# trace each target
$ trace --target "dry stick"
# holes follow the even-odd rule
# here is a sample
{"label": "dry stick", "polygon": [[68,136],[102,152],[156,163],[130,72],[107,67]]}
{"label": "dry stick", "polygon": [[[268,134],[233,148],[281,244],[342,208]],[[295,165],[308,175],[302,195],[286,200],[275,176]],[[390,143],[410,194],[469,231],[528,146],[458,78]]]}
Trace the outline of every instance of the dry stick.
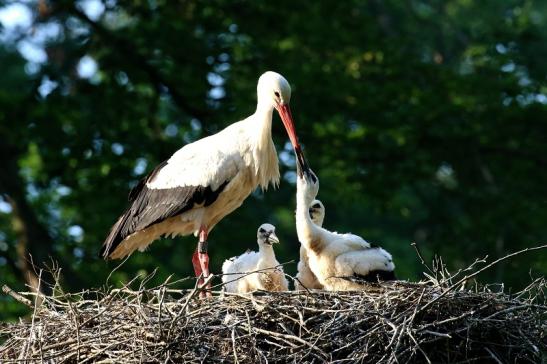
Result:
{"label": "dry stick", "polygon": [[[108,345],[94,354],[90,356],[81,362],[80,364],[83,364],[90,361],[95,358],[101,354],[105,352],[112,347],[119,344],[118,342],[115,342]],[[112,361],[107,360],[106,362],[107,362],[111,363]]]}
{"label": "dry stick", "polygon": [[[315,340],[314,339],[313,345],[316,346],[317,342],[325,335],[326,327],[324,330],[320,330],[319,334]],[[311,347],[308,351],[301,359],[302,360],[308,355],[311,353],[312,349]],[[332,326],[332,320],[331,323],[328,325],[329,327]],[[306,329],[307,332],[311,332],[309,331]],[[320,359],[319,357],[318,359]]]}
{"label": "dry stick", "polygon": [[[165,291],[162,291],[163,293],[160,294],[160,296],[158,308],[158,315],[159,335],[161,335],[162,329],[162,309],[165,293]],[[169,312],[167,308],[165,309]],[[169,276],[168,279],[170,278]],[[161,289],[159,290],[161,291]]]}
{"label": "dry stick", "polygon": [[406,331],[406,320],[404,320],[400,327],[399,333],[395,347],[392,351],[392,355],[396,363],[397,362],[398,362],[397,352],[398,352],[399,347],[401,344],[403,336],[403,332]]}
{"label": "dry stick", "polygon": [[489,316],[483,319],[484,320],[489,320],[498,315],[507,313],[524,309],[533,308],[537,308],[545,310],[546,313],[547,311],[547,307],[542,305],[534,305],[531,304],[527,305],[519,306],[515,306],[499,311],[495,312]]}
{"label": "dry stick", "polygon": [[261,333],[275,337],[281,338],[289,340],[293,340],[303,344],[319,352],[326,358],[328,358],[328,354],[327,354],[322,350],[321,349],[305,340],[293,335],[279,333],[254,327],[251,328],[251,329],[260,333]]}
{"label": "dry stick", "polygon": [[410,320],[410,324],[412,324],[413,323],[417,313],[417,310],[419,306],[420,305],[425,292],[425,289],[422,289],[421,293],[416,304],[412,315]]}
{"label": "dry stick", "polygon": [[[37,296],[35,297],[33,315],[32,313],[31,328],[31,334],[34,333],[35,324],[35,320],[37,315],[39,305],[46,301],[46,298],[42,298],[41,300],[38,300],[38,293],[41,293],[40,290],[42,274],[43,270],[41,268],[38,275],[38,287],[36,288]],[[42,345],[42,337],[40,337],[38,337],[38,343],[40,351],[40,357],[42,362],[44,361]],[[42,336],[41,335],[43,331],[41,329],[40,334],[40,336]]]}
{"label": "dry stick", "polygon": [[[543,277],[539,277],[534,280],[526,287],[520,292],[517,293],[515,297],[515,299],[520,299],[523,295],[527,293],[531,293],[532,289],[539,284],[541,283],[539,282],[545,282],[546,278],[542,276]],[[538,292],[536,292],[535,298],[537,298]]]}
{"label": "dry stick", "polygon": [[[19,295],[24,296],[28,296],[33,297],[35,302],[39,299],[42,301],[47,300],[52,301],[61,306],[66,306],[65,302],[62,301],[58,299],[53,296],[47,296],[42,293],[32,292],[18,292]],[[34,310],[36,305],[32,303],[32,309]]]}
{"label": "dry stick", "polygon": [[[487,254],[486,256],[480,259],[475,257],[475,261],[470,265],[466,268],[460,269],[456,272],[448,277],[447,280],[443,280],[443,284],[444,283],[448,280],[449,281],[451,282],[453,280],[462,273],[470,271],[474,269],[475,265],[479,264],[480,263],[486,263],[486,258],[487,260],[488,256]],[[464,284],[465,286],[465,282],[461,282]]]}
{"label": "dry stick", "polygon": [[[521,337],[524,337],[529,345],[529,347],[533,349],[534,352],[539,353],[539,350],[537,346],[532,343],[527,335],[524,334],[521,329],[519,329],[519,333]],[[544,329],[543,332],[545,331]]]}
{"label": "dry stick", "polygon": [[424,330],[421,332],[426,333],[434,336],[447,338],[449,339],[452,339],[452,336],[448,334],[436,332],[429,330]]}
{"label": "dry stick", "polygon": [[236,347],[235,330],[235,328],[232,328],[231,333],[232,345],[232,349],[235,363],[239,363]]}
{"label": "dry stick", "polygon": [[443,297],[449,292],[460,285],[463,282],[473,277],[490,268],[496,264],[509,258],[523,253],[525,252],[539,250],[547,248],[547,245],[542,245],[536,247],[528,248],[509,254],[496,260],[477,271],[471,274],[465,276],[461,279],[452,285],[448,288],[442,293],[434,299],[423,306],[418,310],[418,314],[426,310],[425,309],[429,307]]}
{"label": "dry stick", "polygon": [[421,347],[418,342],[414,337],[412,334],[410,329],[407,330],[408,334],[408,335],[416,345],[416,346],[425,358],[428,363],[430,364],[432,363],[431,361],[424,350]]}
{"label": "dry stick", "polygon": [[[139,285],[139,291],[145,289],[145,285],[155,276],[158,270],[158,267],[155,267],[152,272],[141,279],[141,281]],[[169,276],[164,283],[164,284],[167,283],[171,276]]]}
{"label": "dry stick", "polygon": [[[292,277],[287,274],[284,275],[291,277],[293,280],[293,284],[295,280],[299,282],[301,287],[302,287],[306,290],[308,294],[309,294],[313,293],[301,282],[299,278],[295,277]],[[294,284],[295,286],[296,288],[296,284]]]}
{"label": "dry stick", "polygon": [[504,364],[503,363],[491,350],[487,347],[485,347],[485,349],[496,362],[496,363],[500,364]]}
{"label": "dry stick", "polygon": [[413,242],[412,241],[411,246],[413,246],[419,258],[422,265],[426,267],[428,271],[432,274],[434,274],[434,273],[425,262],[425,261],[422,254],[421,253],[416,242]]}
{"label": "dry stick", "polygon": [[452,322],[460,320],[467,317],[475,314],[481,311],[490,306],[490,303],[487,303],[474,310],[467,311],[460,315],[455,317],[451,317],[447,319],[440,321],[432,322],[424,325],[419,329],[420,331],[424,330],[429,327],[436,326],[438,326]]}
{"label": "dry stick", "polygon": [[109,274],[105,282],[107,287],[108,287],[108,282],[110,279],[113,273],[119,269],[129,258],[130,257],[129,255],[119,263]]}
{"label": "dry stick", "polygon": [[73,315],[74,319],[74,323],[76,330],[77,348],[77,362],[80,362],[80,348],[81,344],[80,333],[80,327],[78,321],[78,317],[75,309],[70,301],[68,301],[69,308]]}
{"label": "dry stick", "polygon": [[2,291],[6,294],[12,297],[19,302],[31,308],[34,308],[34,305],[32,303],[32,301],[24,297],[20,294],[16,292],[8,286],[7,285],[3,285],[2,287]]}

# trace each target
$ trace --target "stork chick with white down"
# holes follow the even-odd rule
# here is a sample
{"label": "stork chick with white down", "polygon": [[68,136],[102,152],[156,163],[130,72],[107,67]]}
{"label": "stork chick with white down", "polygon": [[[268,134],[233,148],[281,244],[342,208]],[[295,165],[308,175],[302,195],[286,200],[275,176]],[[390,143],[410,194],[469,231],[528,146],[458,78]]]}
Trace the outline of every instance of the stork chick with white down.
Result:
{"label": "stork chick with white down", "polygon": [[296,151],[297,157],[297,198],[296,221],[298,238],[307,250],[310,268],[324,289],[332,291],[345,290],[360,290],[366,288],[362,281],[374,282],[380,280],[388,280],[395,279],[394,271],[395,267],[390,254],[382,248],[374,248],[365,240],[354,234],[341,234],[329,231],[313,223],[309,214],[309,207],[317,195],[319,188],[319,181],[317,177],[309,167],[301,151]]}
{"label": "stork chick with white down", "polygon": [[272,224],[265,223],[260,226],[257,232],[257,241],[259,248],[259,252],[247,252],[237,257],[230,258],[223,263],[222,269],[223,275],[222,280],[225,285],[226,292],[241,293],[246,293],[258,290],[271,291],[288,291],[288,282],[280,265],[275,256],[273,245],[279,243],[279,240],[275,233],[275,228]]}
{"label": "stork chick with white down", "polygon": [[278,186],[280,178],[277,153],[272,138],[272,110],[277,109],[295,151],[300,149],[289,105],[291,94],[290,85],[282,75],[269,71],[259,78],[257,89],[258,102],[254,114],[229,126],[220,132],[184,146],[152,171],[129,192],[129,207],[119,218],[112,228],[102,247],[101,256],[113,259],[122,258],[137,250],[143,251],[151,243],[162,236],[190,235],[199,236],[199,243],[192,260],[196,276],[208,277],[209,273],[207,247],[207,237],[218,222],[241,205],[251,192],[258,187],[265,189],[271,184]]}
{"label": "stork chick with white down", "polygon": [[[314,289],[322,289],[323,287],[319,282],[317,278],[310,268],[309,263],[308,252],[305,246],[301,244],[300,249],[300,259],[297,266],[297,274],[295,278],[295,290]],[[325,208],[323,204],[320,200],[314,200],[311,204],[308,210],[313,223],[320,227],[322,227],[325,215]]]}

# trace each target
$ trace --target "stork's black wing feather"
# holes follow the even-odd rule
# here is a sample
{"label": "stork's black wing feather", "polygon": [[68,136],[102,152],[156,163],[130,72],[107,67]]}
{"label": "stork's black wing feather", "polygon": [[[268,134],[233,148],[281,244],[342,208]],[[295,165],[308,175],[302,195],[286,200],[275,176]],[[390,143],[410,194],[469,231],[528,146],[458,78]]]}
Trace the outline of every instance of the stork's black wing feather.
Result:
{"label": "stork's black wing feather", "polygon": [[228,183],[227,180],[215,190],[212,190],[210,186],[205,187],[201,186],[188,186],[163,189],[150,189],[145,185],[132,202],[131,208],[127,211],[131,217],[124,225],[121,232],[124,237],[136,231],[141,230],[166,219],[180,214],[189,210],[196,205],[202,204],[207,207],[214,202]]}
{"label": "stork's black wing feather", "polygon": [[133,233],[160,222],[168,218],[181,214],[197,205],[209,206],[216,200],[229,182],[229,180],[220,185],[217,189],[213,190],[210,186],[184,186],[160,189],[154,189],[147,187],[147,182],[151,180],[168,162],[163,162],[152,171],[144,178],[130,191],[129,196],[130,206],[112,228],[107,238],[103,244],[100,254],[103,258],[107,258],[118,246],[125,238]]}
{"label": "stork's black wing feather", "polygon": [[145,188],[146,184],[147,183],[154,178],[163,167],[167,165],[168,161],[169,160],[166,160],[162,162],[157,166],[146,176],[139,181],[138,184],[133,187],[130,191],[128,197],[129,202],[133,202],[144,188]]}

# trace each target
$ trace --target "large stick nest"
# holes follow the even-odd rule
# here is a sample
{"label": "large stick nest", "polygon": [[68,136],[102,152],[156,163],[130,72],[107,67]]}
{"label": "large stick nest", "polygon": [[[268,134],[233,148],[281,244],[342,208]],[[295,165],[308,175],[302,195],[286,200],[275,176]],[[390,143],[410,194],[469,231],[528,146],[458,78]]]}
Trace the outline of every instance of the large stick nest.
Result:
{"label": "large stick nest", "polygon": [[538,279],[520,293],[511,295],[500,292],[499,286],[470,289],[440,283],[433,279],[428,282],[413,283],[401,282],[373,284],[364,292],[288,292],[274,293],[258,292],[252,295],[240,295],[217,292],[211,298],[199,299],[196,290],[176,290],[168,283],[153,288],[117,289],[106,291],[88,291],[75,294],[56,293],[50,296],[23,293],[7,292],[20,301],[34,307],[31,319],[0,327],[0,362],[42,361],[47,362],[239,362],[243,363],[290,362],[361,362],[372,363],[395,362],[461,362],[540,363],[547,353],[545,289],[547,285],[544,279]]}

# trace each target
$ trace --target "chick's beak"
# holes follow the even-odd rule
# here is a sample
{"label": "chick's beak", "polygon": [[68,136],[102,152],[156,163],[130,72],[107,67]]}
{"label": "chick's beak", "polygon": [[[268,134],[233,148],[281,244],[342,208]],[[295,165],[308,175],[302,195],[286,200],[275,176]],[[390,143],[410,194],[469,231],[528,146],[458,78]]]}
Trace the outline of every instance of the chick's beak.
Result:
{"label": "chick's beak", "polygon": [[273,231],[267,238],[266,241],[267,242],[270,244],[278,243],[280,242],[279,239]]}

